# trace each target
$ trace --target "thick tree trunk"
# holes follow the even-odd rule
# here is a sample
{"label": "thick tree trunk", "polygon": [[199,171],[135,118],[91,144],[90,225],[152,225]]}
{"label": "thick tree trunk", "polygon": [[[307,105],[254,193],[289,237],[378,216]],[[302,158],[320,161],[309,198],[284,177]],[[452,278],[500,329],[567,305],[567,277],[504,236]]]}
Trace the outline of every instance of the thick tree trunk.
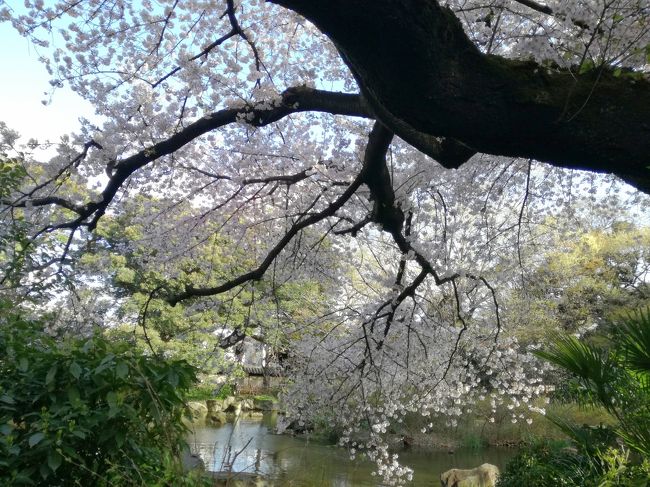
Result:
{"label": "thick tree trunk", "polygon": [[270,0],[305,16],[333,41],[358,81],[361,89],[381,121],[401,136],[411,130],[414,139],[430,136],[453,138],[479,152],[536,159],[560,166],[615,174],[645,192],[650,194],[650,82],[624,75],[617,77],[608,69],[599,69],[580,75],[565,70],[542,67],[533,62],[509,60],[481,53],[467,37],[454,14],[433,0]]}

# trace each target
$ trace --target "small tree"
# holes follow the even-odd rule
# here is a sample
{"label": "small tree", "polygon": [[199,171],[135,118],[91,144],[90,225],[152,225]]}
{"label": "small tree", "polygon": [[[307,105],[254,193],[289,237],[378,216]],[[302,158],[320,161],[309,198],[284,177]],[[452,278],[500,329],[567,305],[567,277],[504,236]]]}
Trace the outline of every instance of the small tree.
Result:
{"label": "small tree", "polygon": [[[550,418],[573,442],[577,449],[577,454],[566,450],[560,457],[546,448],[534,449],[519,456],[518,460],[510,464],[499,485],[506,486],[521,473],[518,469],[536,468],[540,473],[534,486],[558,485],[558,479],[562,479],[564,485],[632,486],[647,485],[650,480],[650,348],[650,313],[640,311],[631,315],[612,332],[609,346],[597,346],[581,340],[571,335],[558,335],[547,350],[538,351],[537,355],[559,367],[573,377],[577,396],[586,404],[604,407],[617,421],[613,428],[606,426],[575,425],[561,418]],[[629,455],[630,450],[635,453],[637,461],[633,462]]]}
{"label": "small tree", "polygon": [[[547,350],[537,352],[538,356],[558,366],[572,375],[580,398],[586,403],[603,407],[617,420],[618,424],[614,431],[623,441],[627,447],[646,457],[650,457],[650,313],[639,311],[623,322],[611,336],[611,343],[609,347],[593,345],[580,340],[574,336],[558,336]],[[576,434],[577,428],[570,428],[567,423],[556,421],[574,440],[585,439]]]}
{"label": "small tree", "polygon": [[[168,362],[156,360],[133,351],[127,344],[107,341],[101,335],[56,341],[44,331],[41,323],[27,320],[9,311],[6,303],[0,303],[0,483],[7,485],[83,486],[88,485],[164,485],[164,477],[172,473],[182,479],[179,454],[184,445],[185,428],[181,420],[184,413],[184,394],[195,380],[195,370],[184,362]],[[180,479],[173,485],[183,485]]]}

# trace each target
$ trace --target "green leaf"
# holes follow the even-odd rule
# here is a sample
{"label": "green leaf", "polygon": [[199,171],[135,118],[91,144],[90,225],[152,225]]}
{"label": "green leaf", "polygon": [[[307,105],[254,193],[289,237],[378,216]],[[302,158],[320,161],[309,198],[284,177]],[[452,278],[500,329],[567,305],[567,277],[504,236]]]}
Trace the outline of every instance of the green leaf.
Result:
{"label": "green leaf", "polygon": [[57,365],[53,365],[49,370],[46,376],[45,382],[47,385],[51,384],[54,380],[56,375],[57,369]]}
{"label": "green leaf", "polygon": [[36,445],[45,438],[45,437],[44,433],[40,432],[36,432],[29,437],[28,442],[29,446],[32,447]]}
{"label": "green leaf", "polygon": [[77,379],[81,376],[82,370],[81,366],[76,362],[72,362],[70,366],[70,371],[71,375]]}
{"label": "green leaf", "polygon": [[80,395],[79,390],[75,387],[73,386],[68,389],[68,398],[71,404],[75,405],[79,403],[80,401]]}
{"label": "green leaf", "polygon": [[107,403],[111,409],[113,409],[117,407],[117,396],[115,392],[111,391],[107,393],[106,398]]}
{"label": "green leaf", "polygon": [[86,433],[80,430],[75,430],[71,432],[73,435],[79,438],[84,439],[87,437]]}
{"label": "green leaf", "polygon": [[25,357],[21,357],[19,360],[18,365],[18,369],[23,372],[25,372],[29,369],[28,368],[29,363],[27,358]]}
{"label": "green leaf", "polygon": [[1,433],[6,436],[10,435],[14,429],[14,428],[11,424],[7,423],[0,426],[0,433]]}
{"label": "green leaf", "polygon": [[49,467],[54,473],[59,468],[62,463],[63,458],[62,457],[56,450],[50,450],[48,454],[47,462]]}
{"label": "green leaf", "polygon": [[179,376],[173,369],[168,372],[167,377],[167,381],[171,386],[175,388],[178,387],[179,381]]}
{"label": "green leaf", "polygon": [[120,448],[124,445],[126,438],[126,434],[124,430],[119,430],[116,432],[115,439],[118,448]]}
{"label": "green leaf", "polygon": [[84,343],[84,344],[81,350],[85,354],[89,353],[93,348],[94,346],[94,342],[91,338]]}
{"label": "green leaf", "polygon": [[2,394],[4,395],[0,396],[0,402],[2,402],[8,404],[15,404],[15,401],[13,397],[7,394]]}
{"label": "green leaf", "polygon": [[116,368],[116,376],[121,379],[123,379],[127,377],[129,370],[129,368],[126,362],[119,362]]}
{"label": "green leaf", "polygon": [[595,68],[594,62],[590,60],[586,60],[580,65],[579,70],[579,74],[583,74],[588,72]]}
{"label": "green leaf", "polygon": [[640,310],[630,316],[620,328],[619,332],[624,362],[630,369],[638,373],[645,374],[650,374],[650,309],[645,312]]}
{"label": "green leaf", "polygon": [[51,473],[47,466],[44,463],[40,465],[39,470],[42,478],[45,480],[50,474]]}
{"label": "green leaf", "polygon": [[14,480],[16,484],[21,484],[34,485],[34,481],[31,479],[31,475],[30,474],[23,471],[24,472],[20,472],[15,476]]}

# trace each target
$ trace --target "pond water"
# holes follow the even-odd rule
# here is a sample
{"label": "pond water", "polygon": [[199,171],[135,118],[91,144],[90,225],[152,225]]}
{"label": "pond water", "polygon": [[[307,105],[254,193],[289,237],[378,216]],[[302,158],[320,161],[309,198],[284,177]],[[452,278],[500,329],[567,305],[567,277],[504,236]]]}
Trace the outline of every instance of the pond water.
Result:
{"label": "pond water", "polygon": [[[257,473],[274,480],[279,485],[302,487],[375,487],[381,485],[371,474],[374,464],[363,459],[350,460],[347,451],[342,448],[288,435],[277,435],[272,433],[272,418],[267,416],[263,420],[243,419],[222,426],[192,425],[193,433],[189,440],[192,451],[200,455],[208,471],[225,471]],[[502,469],[510,458],[518,452],[514,449],[488,448],[480,450],[457,450],[453,453],[412,449],[399,452],[400,461],[415,470],[413,486],[440,486],[440,474],[451,468],[473,468],[483,463],[492,463]]]}

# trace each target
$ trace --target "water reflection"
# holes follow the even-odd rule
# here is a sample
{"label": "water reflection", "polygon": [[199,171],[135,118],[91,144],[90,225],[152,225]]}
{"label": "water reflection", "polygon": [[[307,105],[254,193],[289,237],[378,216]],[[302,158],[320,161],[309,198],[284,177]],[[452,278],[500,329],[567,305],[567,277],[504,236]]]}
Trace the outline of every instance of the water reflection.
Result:
{"label": "water reflection", "polygon": [[[264,420],[243,419],[222,426],[194,425],[190,445],[193,451],[201,456],[208,470],[256,473],[275,480],[281,485],[300,487],[375,487],[380,485],[372,475],[373,465],[368,461],[358,458],[352,462],[344,449],[300,438],[270,433],[272,418],[267,416]],[[400,452],[401,461],[415,470],[414,487],[439,485],[440,473],[451,468],[473,468],[485,462],[492,463],[501,468],[516,453],[515,449],[494,449],[481,450],[460,450],[451,455],[446,452],[414,450]]]}

